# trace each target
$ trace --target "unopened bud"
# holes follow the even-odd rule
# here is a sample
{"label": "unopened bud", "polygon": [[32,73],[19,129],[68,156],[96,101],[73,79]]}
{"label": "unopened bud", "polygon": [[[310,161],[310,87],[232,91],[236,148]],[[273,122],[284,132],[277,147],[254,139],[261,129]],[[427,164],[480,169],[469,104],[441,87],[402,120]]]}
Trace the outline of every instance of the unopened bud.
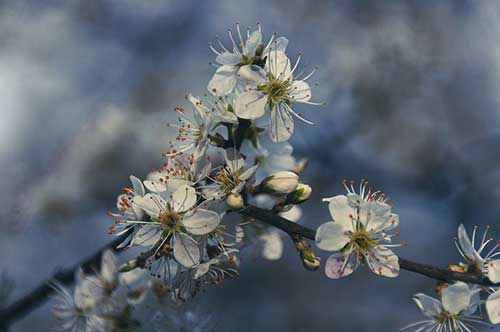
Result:
{"label": "unopened bud", "polygon": [[307,270],[313,271],[317,270],[320,266],[320,259],[316,256],[312,250],[301,251],[301,257],[303,265]]}
{"label": "unopened bud", "polygon": [[312,192],[312,188],[308,185],[307,184],[299,183],[296,189],[288,195],[287,199],[287,203],[290,204],[299,204],[304,202],[309,199],[310,196]]}
{"label": "unopened bud", "polygon": [[120,266],[119,271],[122,272],[128,272],[133,270],[138,267],[136,259],[133,259],[124,264]]}
{"label": "unopened bud", "polygon": [[297,188],[298,184],[298,175],[292,172],[286,171],[282,171],[273,174],[264,179],[261,184],[261,187],[264,191],[274,193],[279,193],[288,194],[292,192]]}
{"label": "unopened bud", "polygon": [[229,195],[227,196],[225,201],[229,208],[233,209],[233,210],[242,208],[244,205],[243,197],[238,193],[229,193]]}

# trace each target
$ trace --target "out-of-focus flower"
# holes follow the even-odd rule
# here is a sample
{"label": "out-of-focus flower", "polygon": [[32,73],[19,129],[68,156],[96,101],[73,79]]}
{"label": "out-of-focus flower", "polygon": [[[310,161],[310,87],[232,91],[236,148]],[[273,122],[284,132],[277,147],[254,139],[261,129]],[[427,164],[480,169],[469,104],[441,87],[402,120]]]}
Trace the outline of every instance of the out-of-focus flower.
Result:
{"label": "out-of-focus flower", "polygon": [[263,180],[260,185],[260,188],[266,192],[288,194],[292,192],[297,188],[298,184],[298,175],[292,172],[288,171],[282,171],[270,175]]}
{"label": "out-of-focus flower", "polygon": [[391,244],[391,238],[395,235],[387,233],[398,225],[399,220],[396,214],[391,213],[391,209],[380,192],[373,192],[367,188],[366,182],[362,180],[359,194],[355,192],[354,187],[349,187],[345,184],[348,194],[324,199],[328,203],[332,221],[322,224],[318,229],[316,235],[316,245],[321,249],[334,252],[328,259],[325,265],[325,271],[328,278],[336,279],[344,277],[350,274],[362,264],[366,263],[374,273],[388,277],[396,277],[399,273],[399,267],[398,258],[389,247],[401,246],[401,244]]}
{"label": "out-of-focus flower", "polygon": [[239,23],[236,23],[237,36],[234,37],[231,29],[228,29],[228,35],[232,46],[227,49],[217,37],[218,46],[222,49],[218,50],[210,43],[209,45],[211,49],[216,55],[216,63],[220,65],[208,85],[208,90],[213,94],[219,96],[224,96],[230,94],[235,88],[237,84],[237,72],[240,67],[251,64],[259,63],[269,52],[272,47],[284,52],[289,41],[283,37],[276,38],[274,33],[265,47],[262,41],[261,25],[257,23],[257,30],[251,31],[249,27],[246,32],[246,40],[244,40]]}
{"label": "out-of-focus flower", "polygon": [[415,294],[413,298],[417,305],[422,311],[426,319],[411,324],[401,329],[403,331],[412,329],[415,331],[431,331],[454,332],[465,332],[476,331],[475,324],[491,327],[491,325],[485,322],[481,316],[474,315],[480,303],[475,295],[480,289],[472,289],[466,284],[462,282],[458,282],[445,288],[442,292],[441,301],[421,293]]}
{"label": "out-of-focus flower", "polygon": [[313,123],[305,119],[298,113],[293,110],[291,106],[295,102],[311,104],[317,104],[310,101],[311,97],[311,89],[306,81],[315,71],[303,78],[293,77],[293,73],[297,68],[301,58],[300,54],[292,69],[290,61],[285,53],[274,48],[268,55],[264,69],[254,65],[246,65],[241,67],[238,71],[238,78],[245,82],[245,90],[237,97],[235,107],[235,112],[238,117],[245,119],[257,119],[261,117],[265,114],[266,109],[270,111],[269,118],[269,132],[271,139],[275,142],[283,142],[288,140],[293,133],[294,129],[293,115],[305,123],[313,125]]}

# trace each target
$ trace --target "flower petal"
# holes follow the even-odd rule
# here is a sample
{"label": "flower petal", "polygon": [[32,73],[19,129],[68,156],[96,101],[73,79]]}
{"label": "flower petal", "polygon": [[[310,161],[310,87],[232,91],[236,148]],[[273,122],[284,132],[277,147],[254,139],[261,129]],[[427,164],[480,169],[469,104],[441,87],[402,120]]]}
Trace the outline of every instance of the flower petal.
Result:
{"label": "flower petal", "polygon": [[281,236],[277,230],[271,229],[260,235],[259,239],[262,244],[262,255],[265,259],[272,260],[276,260],[280,259],[283,253],[283,242]]}
{"label": "flower petal", "polygon": [[399,260],[397,256],[389,249],[383,246],[375,246],[371,251],[366,258],[369,268],[376,274],[386,277],[395,277],[399,275]]}
{"label": "flower petal", "polygon": [[427,317],[433,318],[434,317],[438,317],[441,313],[443,309],[440,301],[427,295],[420,293],[413,295],[413,299],[417,305]]}
{"label": "flower petal", "polygon": [[111,250],[107,250],[102,254],[101,261],[101,277],[108,283],[114,283],[116,280],[118,275],[119,265],[117,258]]}
{"label": "flower petal", "polygon": [[217,62],[222,65],[227,65],[234,66],[238,64],[241,60],[241,56],[228,52],[225,51],[220,54],[216,57],[216,62]]}
{"label": "flower petal", "polygon": [[287,111],[285,106],[280,103],[276,105],[270,113],[270,137],[273,142],[277,143],[286,141],[290,138],[293,133],[294,129],[294,123],[291,114]]}
{"label": "flower petal", "polygon": [[271,72],[274,78],[282,80],[286,79],[290,76],[291,72],[291,64],[289,59],[287,55],[282,51],[277,50],[273,50],[267,55],[266,67],[266,71]]}
{"label": "flower petal", "polygon": [[247,85],[256,86],[260,84],[264,84],[267,80],[266,73],[263,69],[258,66],[254,65],[245,65],[240,68],[237,73],[237,78],[245,83],[242,85]]}
{"label": "flower petal", "polygon": [[459,228],[458,229],[458,242],[462,250],[464,255],[468,258],[472,260],[475,260],[477,256],[476,255],[475,250],[469,237],[463,224],[460,224]]}
{"label": "flower petal", "polygon": [[357,269],[360,264],[356,254],[352,253],[348,255],[341,253],[333,253],[327,260],[325,264],[325,273],[328,278],[333,279],[339,279],[350,275],[353,271]]}
{"label": "flower petal", "polygon": [[145,180],[144,183],[144,185],[146,188],[148,190],[155,193],[159,193],[163,192],[167,190],[167,187],[165,182],[155,181],[149,180]]}
{"label": "flower petal", "polygon": [[158,224],[152,223],[151,225],[145,224],[141,226],[141,227],[134,236],[132,240],[131,244],[147,247],[150,247],[156,244],[160,240],[162,233],[161,229]]}
{"label": "flower petal", "polygon": [[129,177],[133,187],[134,193],[137,195],[143,196],[145,194],[145,190],[143,185],[140,179],[139,179],[133,175],[129,175],[131,176]]}
{"label": "flower petal", "polygon": [[147,194],[142,197],[138,196],[134,198],[134,203],[140,208],[146,212],[149,216],[154,217],[158,217],[159,214],[163,212],[167,204],[165,200],[156,194]]}
{"label": "flower petal", "polygon": [[197,195],[195,190],[192,186],[184,185],[175,191],[172,196],[172,207],[175,212],[181,213],[190,210],[196,203],[197,199]]}
{"label": "flower petal", "polygon": [[198,209],[191,217],[186,218],[182,220],[182,223],[191,234],[196,235],[202,235],[210,233],[216,229],[220,222],[220,217],[218,213],[214,211],[206,210],[202,209]]}
{"label": "flower petal", "polygon": [[175,259],[182,265],[188,268],[192,267],[196,265],[200,262],[200,249],[198,243],[194,239],[189,236],[185,234],[176,232],[173,236],[173,250]]}
{"label": "flower petal", "polygon": [[288,45],[288,39],[285,37],[280,37],[274,40],[266,51],[266,53],[268,53],[272,51],[272,50],[285,51]]}
{"label": "flower petal", "polygon": [[306,102],[310,100],[311,98],[311,89],[308,84],[304,81],[293,81],[292,85],[290,86],[289,91],[288,93],[291,99],[296,102]]}
{"label": "flower petal", "polygon": [[237,82],[236,73],[237,67],[224,65],[219,67],[212,78],[208,84],[208,90],[213,94],[217,96],[224,96],[232,92]]}
{"label": "flower petal", "polygon": [[245,181],[249,179],[255,172],[259,166],[259,164],[255,164],[257,165],[252,166],[243,172],[239,177],[239,179]]}
{"label": "flower petal", "polygon": [[243,119],[256,119],[261,117],[265,113],[266,105],[268,100],[267,96],[257,91],[248,91],[244,92],[237,97],[235,105],[235,114],[239,117]]}
{"label": "flower petal", "polygon": [[230,171],[234,173],[238,172],[244,167],[245,163],[244,159],[238,151],[232,148],[231,148],[224,150],[224,155],[226,164]]}
{"label": "flower petal", "polygon": [[346,234],[346,228],[344,224],[333,222],[326,222],[321,225],[317,230],[315,238],[315,241],[318,248],[328,251],[336,251],[340,250],[349,242],[349,238]]}
{"label": "flower petal", "polygon": [[487,298],[486,303],[486,310],[487,310],[490,321],[494,324],[500,324],[500,290],[498,290],[492,294]]}
{"label": "flower petal", "polygon": [[471,298],[473,294],[469,287],[466,283],[462,282],[456,282],[456,283],[445,288],[442,292],[442,305],[445,310],[453,314],[457,314],[465,310],[469,307]]}
{"label": "flower petal", "polygon": [[245,50],[247,55],[251,57],[255,55],[255,52],[257,48],[262,42],[262,35],[260,31],[258,30],[254,30],[247,39],[245,43]]}
{"label": "flower petal", "polygon": [[355,215],[355,211],[349,206],[347,197],[344,195],[338,195],[333,197],[326,199],[329,203],[329,211],[334,222],[342,224],[348,230],[352,230],[352,222],[351,215]]}
{"label": "flower petal", "polygon": [[488,277],[490,280],[491,281],[495,283],[499,283],[500,281],[500,259],[496,260],[495,260],[488,262]]}

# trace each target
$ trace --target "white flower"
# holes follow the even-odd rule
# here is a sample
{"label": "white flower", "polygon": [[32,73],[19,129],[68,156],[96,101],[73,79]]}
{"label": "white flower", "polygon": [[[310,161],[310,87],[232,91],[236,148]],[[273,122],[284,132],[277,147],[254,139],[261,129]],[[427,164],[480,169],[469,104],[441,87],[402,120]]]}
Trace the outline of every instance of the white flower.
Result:
{"label": "white flower", "polygon": [[347,187],[348,194],[325,199],[329,204],[330,213],[333,220],[323,224],[318,228],[315,241],[317,246],[321,249],[334,252],[327,260],[325,266],[326,275],[330,278],[335,279],[341,278],[350,274],[360,265],[366,263],[374,273],[388,277],[396,277],[399,273],[398,257],[388,248],[399,246],[401,244],[390,244],[392,236],[396,235],[387,233],[398,225],[398,215],[391,213],[390,207],[379,192],[371,192],[366,186],[366,182],[362,180],[359,194],[355,192],[353,187]]}
{"label": "white flower", "polygon": [[[197,197],[195,189],[186,185],[181,187],[173,193],[170,200],[166,200],[157,194],[147,194],[136,202],[145,212],[150,217],[151,221],[141,222],[137,222],[142,225],[140,230],[136,233],[133,239],[133,243],[138,245],[155,248],[155,254],[172,251],[173,255],[177,262],[186,267],[191,267],[197,265],[200,260],[200,245],[193,236],[200,236],[208,234],[215,230],[219,224],[220,218],[216,212],[195,207],[197,201]],[[135,221],[129,221],[131,224]]]}
{"label": "white flower", "polygon": [[209,260],[200,264],[199,266],[195,268],[194,279],[198,280],[204,284],[219,284],[223,282],[226,277],[232,278],[239,274],[239,266],[240,262],[239,257],[239,250],[232,248]]}
{"label": "white flower", "polygon": [[204,105],[199,99],[190,94],[185,97],[193,106],[192,118],[188,118],[185,114],[184,108],[178,106],[175,110],[179,113],[178,125],[170,124],[170,126],[178,129],[178,133],[174,140],[170,142],[170,149],[162,154],[165,156],[172,157],[182,153],[186,153],[192,151],[195,159],[199,158],[204,155],[205,152],[209,143],[209,135],[217,123],[216,122],[211,110]]}
{"label": "white flower", "polygon": [[265,47],[262,41],[262,36],[260,24],[257,24],[257,30],[251,31],[249,27],[246,32],[246,40],[244,41],[240,28],[240,24],[236,23],[238,37],[234,38],[231,29],[228,29],[228,35],[232,45],[228,49],[223,45],[217,37],[217,42],[222,50],[217,50],[210,42],[209,46],[216,55],[215,61],[220,65],[208,85],[208,90],[213,94],[219,96],[224,96],[230,94],[234,89],[237,84],[237,79],[236,75],[239,68],[244,65],[253,64],[258,62],[267,55],[272,48],[277,49],[284,52],[289,41],[283,37],[275,38],[274,33]]}
{"label": "white flower", "polygon": [[421,293],[415,294],[413,298],[417,305],[422,311],[426,319],[411,324],[401,329],[403,331],[410,329],[417,331],[464,332],[477,331],[473,324],[485,325],[491,328],[490,324],[485,323],[480,316],[475,316],[474,314],[479,304],[478,298],[476,294],[480,289],[474,290],[470,289],[468,285],[462,282],[458,282],[449,286],[442,291],[441,301]]}
{"label": "white flower", "polygon": [[242,191],[246,183],[253,175],[259,165],[253,165],[245,170],[245,161],[241,154],[232,148],[231,148],[224,151],[225,165],[221,167],[213,178],[214,183],[206,188],[204,192],[204,196],[209,199],[218,200],[222,200],[226,198],[229,193],[238,193]]}
{"label": "white flower", "polygon": [[96,305],[95,298],[96,289],[94,280],[89,279],[83,280],[78,278],[73,295],[68,289],[58,282],[54,282],[52,285],[56,295],[54,296],[55,302],[52,311],[53,315],[61,322],[56,331],[81,332],[100,332],[105,331],[106,323],[104,319],[96,315],[94,311]]}
{"label": "white flower", "polygon": [[265,178],[260,185],[262,189],[268,192],[275,193],[280,193],[287,194],[293,192],[297,188],[298,184],[298,174],[288,171],[282,171],[280,172],[274,173]]}
{"label": "white flower", "polygon": [[238,117],[245,119],[257,119],[261,117],[265,114],[266,109],[270,110],[269,119],[269,132],[271,139],[275,142],[283,142],[288,140],[293,133],[294,127],[293,116],[308,124],[313,124],[292,109],[292,104],[296,102],[311,104],[316,104],[310,101],[311,97],[311,89],[306,81],[314,72],[301,79],[292,76],[300,61],[301,54],[292,69],[288,56],[282,51],[274,50],[268,54],[266,64],[263,69],[255,65],[246,65],[241,67],[238,71],[238,78],[246,83],[246,89],[237,97],[235,107],[235,112]]}

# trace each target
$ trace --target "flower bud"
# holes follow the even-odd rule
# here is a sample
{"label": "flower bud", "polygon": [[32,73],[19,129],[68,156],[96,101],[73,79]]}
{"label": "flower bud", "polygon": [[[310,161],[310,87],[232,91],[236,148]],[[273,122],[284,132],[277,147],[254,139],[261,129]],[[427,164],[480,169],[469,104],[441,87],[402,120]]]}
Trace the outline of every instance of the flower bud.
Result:
{"label": "flower bud", "polygon": [[225,201],[229,208],[233,209],[233,210],[242,208],[244,205],[243,197],[238,193],[229,193],[229,195],[227,196]]}
{"label": "flower bud", "polygon": [[296,189],[288,195],[287,199],[287,203],[290,204],[298,204],[302,203],[307,200],[308,200],[312,192],[312,188],[308,185],[307,184],[299,183]]}
{"label": "flower bud", "polygon": [[286,171],[282,171],[273,174],[264,179],[261,184],[261,188],[265,191],[273,193],[280,193],[287,194],[293,192],[297,188],[298,182],[298,175],[292,172]]}

